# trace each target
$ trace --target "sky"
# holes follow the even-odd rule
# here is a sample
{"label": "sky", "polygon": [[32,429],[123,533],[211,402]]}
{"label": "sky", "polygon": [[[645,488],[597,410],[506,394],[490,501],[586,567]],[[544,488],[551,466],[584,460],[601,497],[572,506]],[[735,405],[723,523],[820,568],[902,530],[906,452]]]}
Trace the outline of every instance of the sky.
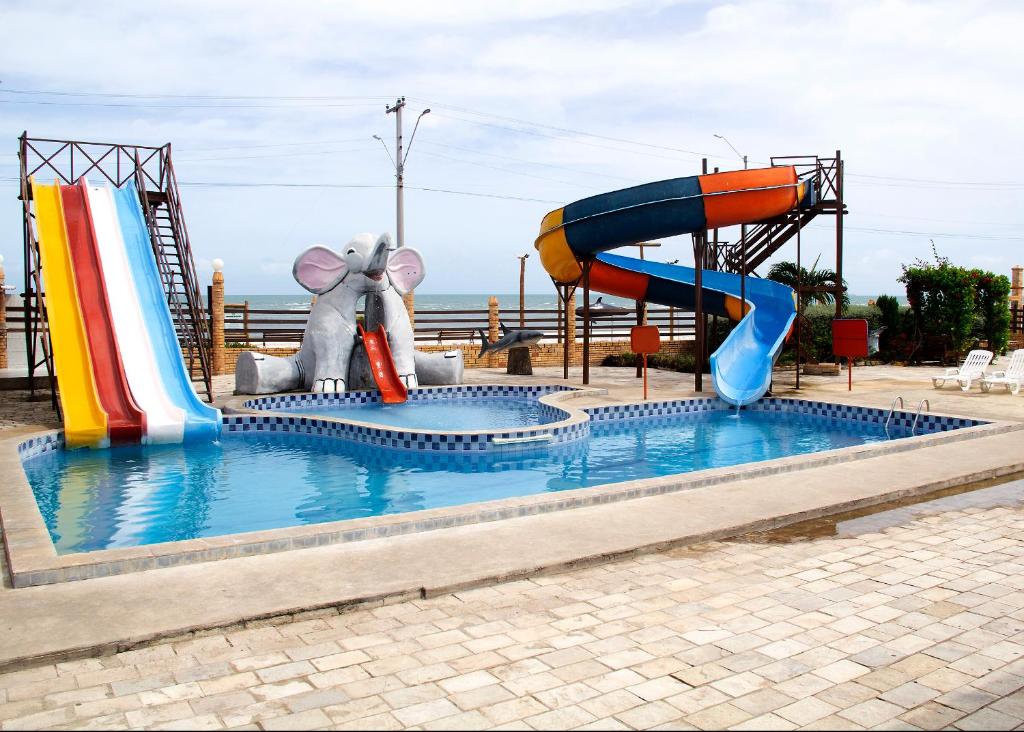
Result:
{"label": "sky", "polygon": [[[956,263],[1005,273],[1024,260],[1024,148],[1021,144],[1024,4],[1012,2],[754,0],[734,3],[610,0],[529,0],[503,4],[473,1],[207,2],[144,3],[16,2],[0,0],[0,141],[0,251],[11,281],[21,269],[21,209],[17,197],[17,135],[157,145],[170,141],[199,276],[208,283],[213,258],[222,258],[228,294],[288,294],[302,292],[291,277],[292,260],[310,244],[341,247],[357,232],[395,231],[394,168],[384,145],[393,146],[396,120],[384,108],[405,95],[405,140],[425,108],[406,162],[405,239],[427,260],[423,293],[505,293],[517,290],[520,254],[530,253],[544,213],[581,197],[651,181],[700,173],[702,158],[725,171],[743,164],[721,134],[757,168],[776,155],[842,155],[847,164],[844,273],[852,294],[900,293],[900,265],[938,253]],[[803,260],[834,268],[833,220],[821,216],[804,231]],[[652,259],[693,262],[689,237],[666,239]],[[527,291],[552,291],[535,253],[527,261]],[[775,258],[795,259],[794,243]],[[723,229],[722,238],[735,241],[739,231]]]}

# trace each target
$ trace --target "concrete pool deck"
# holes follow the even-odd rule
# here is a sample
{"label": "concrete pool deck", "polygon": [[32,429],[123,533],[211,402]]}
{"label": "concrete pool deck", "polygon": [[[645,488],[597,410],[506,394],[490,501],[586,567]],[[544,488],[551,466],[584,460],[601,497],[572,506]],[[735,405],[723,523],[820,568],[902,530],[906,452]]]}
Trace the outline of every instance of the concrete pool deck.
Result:
{"label": "concrete pool deck", "polygon": [[[598,562],[618,557],[731,536],[913,494],[1024,470],[1020,432],[1010,432],[860,460],[855,471],[847,464],[818,466],[793,474],[770,475],[679,493],[399,537],[213,562],[63,584],[0,591],[0,615],[5,640],[0,645],[0,667],[107,652],[199,630],[317,610],[330,613],[355,604],[393,602]],[[855,391],[846,397],[845,378],[808,377],[799,397],[886,407],[896,393],[902,393],[911,410],[919,397],[932,399],[932,411],[1021,423],[1024,400],[996,392],[984,395],[932,390],[923,379],[935,369],[857,369]],[[640,391],[630,370],[593,369],[592,386],[608,389],[607,402],[636,401]],[[692,376],[658,372],[652,378],[655,399],[691,396]],[[534,378],[516,378],[514,383],[556,383],[561,370],[538,369]],[[504,380],[495,371],[467,372],[474,382]],[[784,372],[778,375],[776,395],[787,396]]]}

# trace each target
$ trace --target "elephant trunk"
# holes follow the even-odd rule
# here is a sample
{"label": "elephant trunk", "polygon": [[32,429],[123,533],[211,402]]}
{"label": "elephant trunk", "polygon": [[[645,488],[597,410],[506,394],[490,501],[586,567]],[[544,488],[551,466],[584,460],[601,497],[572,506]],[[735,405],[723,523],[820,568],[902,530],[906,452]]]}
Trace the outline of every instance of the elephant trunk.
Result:
{"label": "elephant trunk", "polygon": [[364,268],[364,274],[368,276],[374,278],[381,276],[385,271],[387,266],[389,253],[388,240],[382,237],[376,244]]}

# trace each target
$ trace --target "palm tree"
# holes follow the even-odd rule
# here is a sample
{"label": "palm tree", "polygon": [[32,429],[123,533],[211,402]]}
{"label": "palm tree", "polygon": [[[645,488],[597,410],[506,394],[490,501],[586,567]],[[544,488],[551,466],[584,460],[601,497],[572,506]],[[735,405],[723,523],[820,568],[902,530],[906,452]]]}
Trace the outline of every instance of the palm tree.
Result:
{"label": "palm tree", "polygon": [[[838,280],[836,273],[830,269],[818,269],[818,258],[809,271],[793,262],[785,261],[773,264],[766,278],[788,286],[798,293],[797,317],[801,334],[801,352],[798,356],[798,361],[807,361],[816,362],[816,356],[810,324],[805,315],[806,306],[810,304],[833,305],[835,301],[834,290]],[[845,291],[845,280],[843,284],[842,306],[845,310],[849,305],[849,298]]]}
{"label": "palm tree", "polygon": [[[832,305],[835,303],[834,290],[838,279],[836,273],[830,269],[818,269],[818,258],[809,271],[793,262],[785,261],[773,264],[766,278],[788,286],[796,291],[799,285],[804,291],[800,293],[798,309],[802,316],[805,305],[812,304]],[[844,291],[842,304],[844,309],[849,306],[849,297]],[[832,288],[826,292],[825,287]],[[845,280],[843,286],[845,291]],[[806,290],[813,288],[810,292]]]}

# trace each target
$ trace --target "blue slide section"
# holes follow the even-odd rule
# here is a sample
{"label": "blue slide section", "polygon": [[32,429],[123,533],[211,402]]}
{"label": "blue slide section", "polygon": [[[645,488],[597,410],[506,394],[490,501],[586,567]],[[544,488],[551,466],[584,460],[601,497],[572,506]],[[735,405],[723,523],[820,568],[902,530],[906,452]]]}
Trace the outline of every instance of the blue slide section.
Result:
{"label": "blue slide section", "polygon": [[[723,401],[736,406],[743,406],[757,401],[769,388],[773,369],[796,317],[795,294],[788,286],[766,279],[747,276],[745,294],[748,307],[746,313],[723,343],[710,357],[710,366],[714,389]],[[644,274],[650,278],[647,288],[647,299],[659,305],[693,309],[695,292],[693,268],[646,261],[605,253],[597,256],[597,260],[626,271]],[[703,305],[705,312],[730,317],[725,304],[739,300],[741,290],[741,277],[735,274],[702,270]]]}
{"label": "blue slide section", "polygon": [[136,187],[133,181],[121,188],[113,191],[120,225],[125,244],[125,250],[132,270],[140,308],[151,340],[164,390],[171,402],[185,412],[184,440],[211,440],[219,437],[221,426],[221,411],[202,402],[194,390],[186,369],[160,277]]}

